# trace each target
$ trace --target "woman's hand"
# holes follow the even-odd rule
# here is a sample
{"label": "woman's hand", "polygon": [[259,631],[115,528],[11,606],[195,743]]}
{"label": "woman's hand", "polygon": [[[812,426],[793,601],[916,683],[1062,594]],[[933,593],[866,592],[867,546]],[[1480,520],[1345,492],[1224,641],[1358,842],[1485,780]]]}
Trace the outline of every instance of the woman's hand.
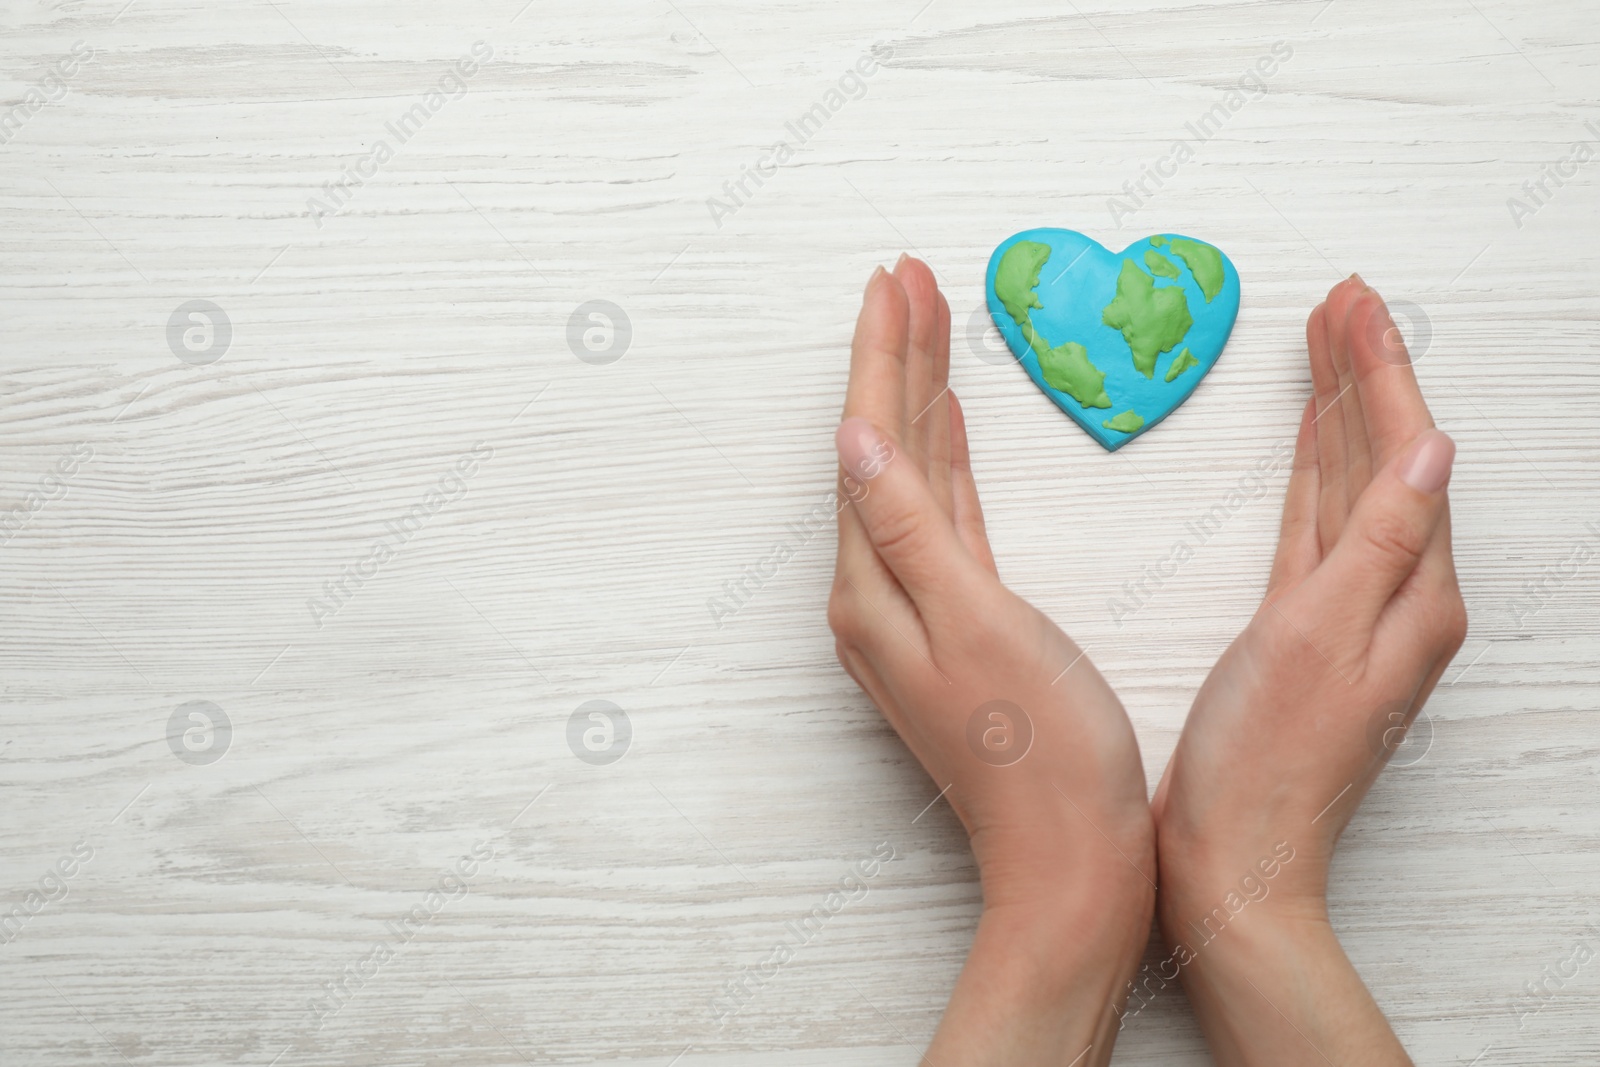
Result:
{"label": "woman's hand", "polygon": [[1453,567],[1446,489],[1455,450],[1450,438],[1434,428],[1398,332],[1380,296],[1354,276],[1336,286],[1309,318],[1307,334],[1315,396],[1303,414],[1275,562],[1264,604],[1212,671],[1198,695],[1153,804],[1159,830],[1162,926],[1174,956],[1165,975],[1180,971],[1219,1064],[1410,1063],[1335,941],[1324,909],[1328,866],[1338,835],[1465,638],[1466,618]]}
{"label": "woman's hand", "polygon": [[839,511],[839,551],[829,610],[840,660],[926,768],[967,829],[981,873],[985,906],[974,946],[927,1058],[934,1064],[1104,1064],[1109,1058],[1123,992],[1148,939],[1156,876],[1153,828],[1135,735],[1116,696],[1079,648],[1047,618],[1008,590],[997,577],[973,480],[961,407],[947,388],[950,334],[949,309],[926,264],[903,257],[892,275],[879,268],[869,281],[855,335],[845,415],[837,434],[841,495],[852,503]]}

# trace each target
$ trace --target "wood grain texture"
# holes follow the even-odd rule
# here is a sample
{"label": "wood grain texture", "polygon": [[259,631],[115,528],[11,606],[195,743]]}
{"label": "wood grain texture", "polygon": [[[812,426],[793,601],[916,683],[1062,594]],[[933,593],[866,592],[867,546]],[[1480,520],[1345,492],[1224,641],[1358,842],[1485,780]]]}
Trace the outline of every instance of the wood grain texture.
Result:
{"label": "wood grain texture", "polygon": [[[955,367],[1001,572],[1086,646],[1130,707],[1154,782],[1202,676],[1260,598],[1283,478],[1271,476],[1137,612],[1118,621],[1107,605],[1291,434],[1308,388],[1301,324],[1321,293],[1350,270],[1410,306],[1425,391],[1462,451],[1452,491],[1457,553],[1474,629],[1432,703],[1427,757],[1382,778],[1348,832],[1334,873],[1333,908],[1348,950],[1420,1063],[1590,1065],[1600,1059],[1600,964],[1588,964],[1534,1017],[1519,1019],[1522,986],[1568,958],[1598,909],[1600,562],[1577,561],[1600,542],[1600,366],[1594,359],[1600,161],[1587,164],[1518,227],[1505,202],[1600,124],[1599,31],[1589,4],[1492,0],[1067,4],[902,0],[887,4],[601,0],[585,4],[89,0],[0,3],[0,115],[19,104],[81,40],[95,55],[0,146],[1,512],[21,506],[66,455],[93,452],[0,548],[1,912],[18,904],[79,841],[94,854],[0,950],[0,1062],[7,1064],[336,1064],[913,1065],[970,942],[979,897],[963,834],[927,779],[837,666],[823,614],[834,538],[792,533],[828,490],[850,325],[869,268],[909,248],[935,264],[955,311]],[[1049,223],[1081,229],[1116,247],[1154,230],[1214,238],[1240,267],[1245,301],[1225,359],[1167,425],[1112,456],[1078,433],[1014,368],[982,359],[981,271],[995,242]],[[1107,205],[1278,41],[1293,55],[1119,230]],[[718,1023],[714,1000],[882,842],[897,856],[732,1018]],[[893,57],[720,226],[708,206],[876,43]],[[308,1006],[481,841],[493,856],[321,1028]],[[319,226],[313,201],[480,42],[494,55]],[[493,452],[330,617],[308,607],[475,448]],[[1170,990],[1128,1025],[1118,1064],[1209,1063],[1183,996]],[[597,698],[625,708],[634,734],[624,760],[594,767],[568,749],[568,717]],[[200,699],[224,709],[234,733],[220,762],[185,764],[167,744],[173,709]],[[233,339],[217,363],[191,366],[169,347],[168,317],[196,298],[224,309]],[[595,366],[568,347],[569,319],[596,298],[624,308],[633,336],[620,361]],[[706,602],[787,538],[795,556],[720,626]],[[1080,503],[1108,497],[1127,519],[1108,529]]]}

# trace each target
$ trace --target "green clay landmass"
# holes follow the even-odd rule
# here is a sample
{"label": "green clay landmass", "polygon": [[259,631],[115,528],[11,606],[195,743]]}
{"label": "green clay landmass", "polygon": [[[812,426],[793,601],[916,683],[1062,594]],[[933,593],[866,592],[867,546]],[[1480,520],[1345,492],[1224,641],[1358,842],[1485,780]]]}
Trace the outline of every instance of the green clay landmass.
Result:
{"label": "green clay landmass", "polygon": [[1030,308],[1043,308],[1035,292],[1043,266],[1050,256],[1050,247],[1037,242],[1021,241],[1007,250],[996,269],[994,287],[995,295],[1018,326],[1027,342],[1037,355],[1041,374],[1050,386],[1071,396],[1085,407],[1110,408],[1111,403],[1103,387],[1105,373],[1098,370],[1090,360],[1083,345],[1073,342],[1054,347],[1031,324]]}
{"label": "green clay landmass", "polygon": [[1050,247],[1039,242],[1021,241],[1007,250],[997,267],[994,285],[995,294],[1022,332],[1025,339],[1038,355],[1044,356],[1051,348],[1035,331],[1031,323],[1029,308],[1043,309],[1035,291],[1039,283],[1040,271],[1050,255]]}
{"label": "green clay landmass", "polygon": [[1154,275],[1171,279],[1176,279],[1180,277],[1181,273],[1177,266],[1166,257],[1153,249],[1148,249],[1144,254],[1144,261],[1148,270]]}
{"label": "green clay landmass", "polygon": [[1092,408],[1108,408],[1112,405],[1103,387],[1105,373],[1099,371],[1088,358],[1085,347],[1075,342],[1067,342],[1063,345],[1050,349],[1038,357],[1041,374],[1049,385],[1071,396],[1084,406]]}
{"label": "green clay landmass", "polygon": [[1184,348],[1174,359],[1167,372],[1164,380],[1169,383],[1171,382],[1186,370],[1199,364],[1198,360],[1191,354],[1188,348]]}
{"label": "green clay landmass", "polygon": [[1208,303],[1221,291],[1224,283],[1223,259],[1219,250],[1207,244],[1185,239],[1179,239],[1171,241],[1171,250],[1187,264]]}
{"label": "green clay landmass", "polygon": [[1131,409],[1101,423],[1104,428],[1124,433],[1133,433],[1144,426],[1144,419]]}
{"label": "green clay landmass", "polygon": [[1155,288],[1154,279],[1139,269],[1132,260],[1125,259],[1118,279],[1116,297],[1103,309],[1102,320],[1104,324],[1120,331],[1131,350],[1135,368],[1147,378],[1152,378],[1158,354],[1169,351],[1182,341],[1193,323],[1183,289],[1176,286]]}
{"label": "green clay landmass", "polygon": [[1165,246],[1167,243],[1167,238],[1162,235],[1156,235],[1149,238],[1150,243],[1153,247],[1158,248]]}

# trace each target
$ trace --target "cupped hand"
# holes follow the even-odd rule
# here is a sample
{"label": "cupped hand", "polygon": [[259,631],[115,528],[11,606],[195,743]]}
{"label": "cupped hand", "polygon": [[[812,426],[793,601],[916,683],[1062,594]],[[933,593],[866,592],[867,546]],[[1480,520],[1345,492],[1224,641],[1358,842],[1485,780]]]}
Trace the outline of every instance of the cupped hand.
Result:
{"label": "cupped hand", "polygon": [[973,479],[961,406],[948,388],[950,315],[927,265],[904,256],[892,274],[878,269],[868,284],[853,343],[845,416],[836,438],[841,464],[838,560],[829,607],[839,658],[922,764],[966,827],[980,868],[985,906],[974,947],[928,1058],[935,1063],[1068,1062],[1103,1063],[1109,1054],[1119,996],[1147,940],[1155,885],[1154,834],[1135,734],[1117,697],[1082,651],[1051,621],[1005,587],[997,576]]}
{"label": "cupped hand", "polygon": [[[1321,1062],[1305,1045],[1319,1041],[1303,1018],[1285,1046],[1257,1060],[1245,1051],[1281,1018],[1293,1017],[1295,991],[1272,983],[1297,983],[1256,957],[1257,949],[1284,962],[1285,944],[1316,943],[1328,952],[1327,972],[1350,984],[1326,925],[1325,895],[1329,860],[1338,836],[1464,639],[1467,619],[1453,567],[1446,489],[1456,448],[1433,424],[1398,331],[1379,295],[1354,276],[1336,286],[1308,318],[1307,339],[1315,395],[1303,414],[1275,559],[1264,603],[1208,676],[1195,701],[1153,805],[1158,824],[1163,930],[1184,965],[1187,985],[1221,1062]],[[1360,1047],[1373,1056],[1360,1062],[1406,1062],[1390,1039]],[[1270,996],[1273,1010],[1246,1024],[1229,998],[1263,1007]],[[1225,982],[1231,959],[1250,960],[1225,992],[1205,975]],[[1330,1047],[1350,1038],[1350,1027],[1331,1026],[1319,1039]],[[1293,973],[1302,978],[1319,967],[1301,958]]]}

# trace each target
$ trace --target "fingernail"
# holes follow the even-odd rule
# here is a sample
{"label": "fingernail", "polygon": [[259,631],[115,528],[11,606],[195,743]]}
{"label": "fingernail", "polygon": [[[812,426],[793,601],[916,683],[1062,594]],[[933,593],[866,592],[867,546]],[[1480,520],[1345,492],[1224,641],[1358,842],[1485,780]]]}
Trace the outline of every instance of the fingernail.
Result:
{"label": "fingernail", "polygon": [[902,252],[897,260],[894,268],[896,272],[908,261],[910,257],[907,253]]}
{"label": "fingernail", "polygon": [[1367,285],[1358,273],[1353,272],[1350,276],[1348,280],[1351,280],[1364,287]]}
{"label": "fingernail", "polygon": [[887,459],[887,444],[872,424],[865,418],[855,416],[843,419],[836,432],[836,447],[841,463],[847,472],[863,480],[870,480],[881,472]]}
{"label": "fingernail", "polygon": [[870,276],[865,288],[865,292],[870,292],[873,288],[886,273],[881,264],[876,266],[873,272]]}
{"label": "fingernail", "polygon": [[1430,429],[1422,434],[1412,445],[1400,462],[1397,474],[1405,484],[1422,493],[1431,494],[1440,491],[1449,481],[1456,449],[1455,443],[1447,434],[1436,429]]}

